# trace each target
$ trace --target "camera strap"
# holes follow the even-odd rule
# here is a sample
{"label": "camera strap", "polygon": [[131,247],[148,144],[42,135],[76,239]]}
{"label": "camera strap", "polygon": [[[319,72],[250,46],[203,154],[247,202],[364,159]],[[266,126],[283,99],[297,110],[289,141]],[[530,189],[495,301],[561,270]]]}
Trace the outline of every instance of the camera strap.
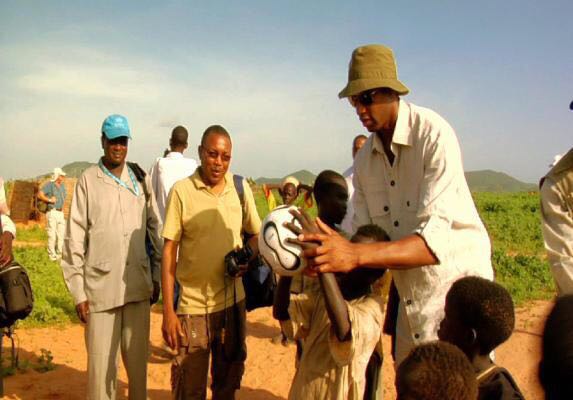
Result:
{"label": "camera strap", "polygon": [[[238,325],[236,322],[239,317],[237,308],[236,303],[236,282],[234,277],[227,277],[225,274],[224,279],[224,294],[225,302],[224,306],[223,327],[222,341],[224,344],[225,340],[227,324],[227,309],[226,305],[227,297],[227,279],[232,279],[233,285],[233,309],[235,320],[236,329],[238,329]],[[244,240],[243,224],[245,219],[245,207],[243,177],[239,175],[233,174],[233,182],[238,196],[240,201],[242,214],[241,231],[241,238]]]}

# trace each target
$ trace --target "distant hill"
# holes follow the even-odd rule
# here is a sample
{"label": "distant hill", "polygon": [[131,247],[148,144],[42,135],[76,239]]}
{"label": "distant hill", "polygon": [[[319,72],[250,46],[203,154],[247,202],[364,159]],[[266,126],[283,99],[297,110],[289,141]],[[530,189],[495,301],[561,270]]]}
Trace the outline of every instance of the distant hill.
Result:
{"label": "distant hill", "polygon": [[254,181],[259,185],[272,183],[277,184],[281,183],[284,179],[289,176],[293,176],[301,182],[308,185],[312,185],[316,179],[316,175],[307,170],[300,170],[293,173],[287,175],[281,178],[274,178],[260,177]]}
{"label": "distant hill", "polygon": [[[468,171],[465,174],[469,187],[472,192],[508,192],[531,191],[537,190],[537,185],[520,181],[504,173],[491,170],[482,170],[478,171]],[[293,176],[303,183],[311,186],[317,177],[311,172],[307,170],[300,170],[280,178],[261,177],[255,180],[258,185],[270,183],[280,184],[286,176]],[[61,168],[66,172],[68,177],[78,178],[84,170],[95,164],[88,162],[82,161],[78,161],[67,164]],[[50,172],[39,177],[49,176]]]}
{"label": "distant hill", "polygon": [[[63,171],[67,174],[66,176],[70,178],[78,178],[86,169],[95,164],[89,162],[81,161],[77,161],[65,165],[62,167]],[[38,177],[39,178],[47,177],[52,175],[52,171]]]}
{"label": "distant hill", "polygon": [[86,162],[81,161],[83,162],[73,162],[62,167],[62,168],[66,173],[68,177],[79,178],[80,175],[88,168],[93,165],[94,165],[94,163]]}
{"label": "distant hill", "polygon": [[[532,191],[538,190],[535,184],[522,182],[504,173],[491,170],[481,170],[479,171],[468,171],[465,174],[469,187],[472,192],[509,192]],[[261,177],[255,180],[256,184],[279,183],[287,176],[294,176],[300,181],[306,184],[312,184],[317,176],[306,170],[301,170],[280,178]]]}
{"label": "distant hill", "polygon": [[529,183],[522,182],[504,173],[491,170],[482,170],[478,171],[469,171],[465,173],[466,178],[469,187],[472,192],[509,192],[532,191],[537,190],[537,185]]}

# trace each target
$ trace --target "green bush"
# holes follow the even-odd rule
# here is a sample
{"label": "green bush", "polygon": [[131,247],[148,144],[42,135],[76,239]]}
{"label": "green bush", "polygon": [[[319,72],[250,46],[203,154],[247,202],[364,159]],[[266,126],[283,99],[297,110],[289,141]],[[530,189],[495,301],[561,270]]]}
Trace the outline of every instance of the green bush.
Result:
{"label": "green bush", "polygon": [[33,225],[35,226],[25,229],[18,230],[16,239],[19,241],[30,242],[47,241],[47,233],[45,229],[38,225]]}
{"label": "green bush", "polygon": [[496,280],[507,288],[512,295],[517,305],[529,300],[551,298],[555,293],[555,287],[546,258],[541,229],[540,202],[538,193],[474,193],[474,199],[479,212],[491,238],[493,251],[492,260],[496,274]]}
{"label": "green bush", "polygon": [[[492,240],[493,255],[492,260],[496,273],[496,279],[509,290],[517,305],[529,300],[548,298],[554,295],[555,289],[545,254],[541,232],[539,209],[539,198],[538,194],[520,193],[511,194],[489,193],[475,193],[474,197],[478,210]],[[61,269],[58,263],[50,261],[44,247],[23,247],[14,249],[15,258],[29,271],[35,298],[35,305],[31,315],[19,324],[25,327],[73,322],[77,321],[74,304],[63,280]],[[34,242],[46,240],[45,232],[40,226],[17,231],[18,240]],[[254,193],[259,214],[263,219],[268,213],[268,205],[260,189],[255,188]],[[314,205],[309,211],[312,216],[316,216],[316,208]],[[302,206],[302,197],[296,203]],[[280,198],[277,192],[276,197],[280,204]]]}
{"label": "green bush", "polygon": [[32,247],[14,248],[14,255],[16,260],[25,267],[28,272],[31,281],[34,298],[34,307],[32,313],[23,321],[18,322],[20,326],[28,327],[49,324],[62,323],[66,323],[77,320],[75,309],[72,299],[65,285],[59,263],[50,261],[45,248]]}

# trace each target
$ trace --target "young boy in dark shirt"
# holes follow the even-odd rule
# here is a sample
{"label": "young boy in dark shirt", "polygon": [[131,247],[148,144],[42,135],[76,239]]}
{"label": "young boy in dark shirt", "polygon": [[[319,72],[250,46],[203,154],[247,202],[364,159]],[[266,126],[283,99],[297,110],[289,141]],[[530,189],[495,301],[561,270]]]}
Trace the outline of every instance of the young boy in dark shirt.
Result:
{"label": "young boy in dark shirt", "polygon": [[515,322],[513,301],[507,290],[497,283],[478,277],[471,276],[462,278],[454,283],[446,296],[445,315],[438,332],[438,337],[459,347],[466,355],[472,364],[476,373],[479,387],[479,400],[518,400],[524,398],[517,385],[508,371],[496,365],[490,358],[490,353],[497,347],[508,339],[512,333]]}
{"label": "young boy in dark shirt", "polygon": [[446,342],[436,341],[423,344],[415,347],[399,366],[396,375],[397,400],[477,400],[477,384],[475,374],[469,361],[462,351],[455,346]]}

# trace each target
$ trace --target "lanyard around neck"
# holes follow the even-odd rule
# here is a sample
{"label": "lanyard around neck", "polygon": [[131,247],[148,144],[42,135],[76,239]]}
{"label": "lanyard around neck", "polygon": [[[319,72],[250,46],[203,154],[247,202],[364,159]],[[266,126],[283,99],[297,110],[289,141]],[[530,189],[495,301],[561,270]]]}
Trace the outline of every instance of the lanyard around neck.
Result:
{"label": "lanyard around neck", "polygon": [[106,168],[101,159],[98,164],[100,168],[106,175],[112,179],[121,186],[132,192],[135,196],[139,196],[139,187],[133,173],[127,164],[123,167],[127,168],[128,174],[133,185],[133,188],[131,188],[123,181],[118,178],[114,175]]}

